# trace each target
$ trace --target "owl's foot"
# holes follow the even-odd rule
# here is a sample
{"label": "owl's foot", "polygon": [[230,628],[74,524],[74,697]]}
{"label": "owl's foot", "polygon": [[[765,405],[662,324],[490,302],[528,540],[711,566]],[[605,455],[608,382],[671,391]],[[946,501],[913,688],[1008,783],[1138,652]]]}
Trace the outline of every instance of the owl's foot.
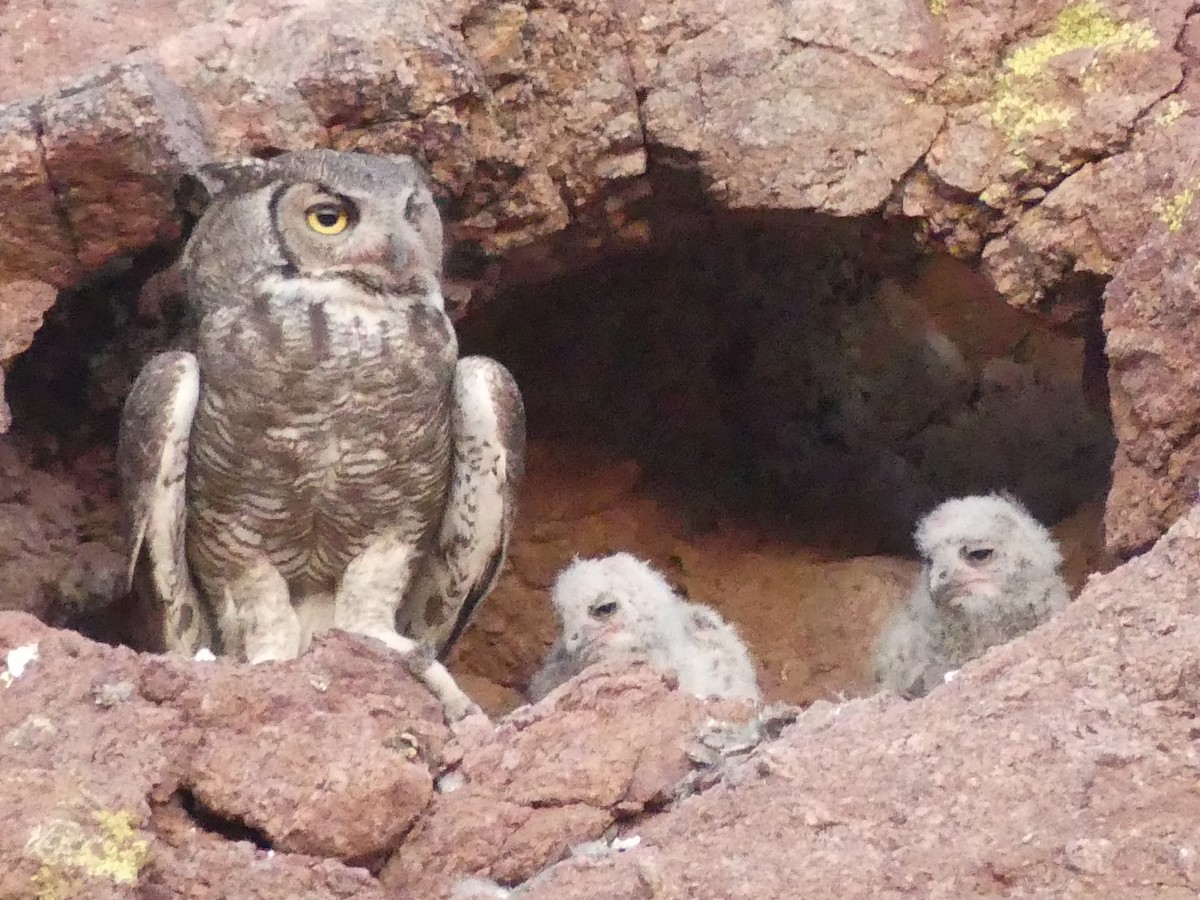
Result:
{"label": "owl's foot", "polygon": [[357,628],[348,627],[343,630],[374,638],[382,642],[399,654],[403,663],[410,673],[422,683],[441,703],[447,722],[452,724],[473,715],[482,715],[481,708],[464,693],[447,669],[433,657],[429,650],[411,639],[396,633],[383,626],[369,626]]}
{"label": "owl's foot", "polygon": [[427,648],[396,631],[396,601],[405,594],[401,588],[410,582],[411,544],[396,534],[386,533],[379,536],[349,564],[335,593],[333,623],[336,628],[379,640],[398,653],[409,671],[428,688],[441,703],[448,721],[453,723],[481,710],[463,691]]}

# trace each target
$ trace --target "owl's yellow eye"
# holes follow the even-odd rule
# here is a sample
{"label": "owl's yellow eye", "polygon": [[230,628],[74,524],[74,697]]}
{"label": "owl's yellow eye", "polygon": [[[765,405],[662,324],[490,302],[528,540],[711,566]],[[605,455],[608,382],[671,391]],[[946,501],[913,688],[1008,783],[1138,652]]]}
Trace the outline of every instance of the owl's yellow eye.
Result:
{"label": "owl's yellow eye", "polygon": [[323,235],[336,235],[345,231],[350,222],[349,214],[342,206],[330,203],[323,203],[310,206],[306,212],[307,223],[312,230]]}

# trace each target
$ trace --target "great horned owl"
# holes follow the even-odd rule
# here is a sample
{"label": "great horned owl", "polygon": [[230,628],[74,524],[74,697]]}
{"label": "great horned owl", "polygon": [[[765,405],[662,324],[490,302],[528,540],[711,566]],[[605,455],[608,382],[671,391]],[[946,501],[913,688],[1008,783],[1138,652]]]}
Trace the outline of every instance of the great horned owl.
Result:
{"label": "great horned owl", "polygon": [[1061,554],[1050,533],[1016,502],[998,494],[951,499],[938,506],[919,523],[914,540],[925,563],[907,604],[894,615],[879,638],[874,654],[874,674],[878,684],[909,697],[922,696],[942,681],[946,673],[981,655],[986,650],[1034,628],[1064,608],[1069,602],[1069,592],[1060,574]]}
{"label": "great horned owl", "polygon": [[444,309],[440,283],[443,249],[442,224],[424,175],[413,159],[313,150],[208,173],[222,182],[214,201],[198,222],[180,261],[188,303],[197,325],[195,352],[165,351],[145,365],[125,402],[118,449],[132,585],[138,572],[163,609],[163,649],[188,653],[211,644],[252,663],[296,657],[316,633],[332,627],[378,639],[399,652],[457,719],[477,709],[428,650],[444,655],[496,579],[505,554],[524,457],[524,413],[517,386],[502,365],[481,356],[459,359],[455,331]]}
{"label": "great horned owl", "polygon": [[681,689],[700,696],[760,699],[754,667],[747,649],[733,628],[709,607],[679,599],[665,579],[648,564],[625,552],[602,558],[575,560],[559,574],[551,592],[552,601],[563,628],[530,684],[528,693],[535,701],[591,664],[619,658],[643,658],[658,670],[677,674]]}

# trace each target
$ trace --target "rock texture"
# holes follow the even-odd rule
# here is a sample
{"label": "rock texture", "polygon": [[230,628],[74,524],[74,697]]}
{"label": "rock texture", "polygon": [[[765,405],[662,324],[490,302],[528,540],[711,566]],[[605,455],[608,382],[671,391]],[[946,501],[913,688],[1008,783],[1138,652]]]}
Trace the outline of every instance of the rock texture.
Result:
{"label": "rock texture", "polygon": [[[591,673],[494,730],[486,721],[467,721],[453,740],[434,701],[383,648],[341,634],[324,640],[297,662],[257,667],[146,656],[89,642],[73,632],[53,631],[25,614],[0,612],[0,771],[0,800],[8,818],[0,842],[0,897],[336,897],[431,896],[463,875],[482,872],[511,882],[523,880],[561,857],[572,844],[599,836],[619,818],[634,818],[667,802],[691,768],[686,749],[709,715],[747,718],[748,704],[706,704],[673,690],[647,670]],[[383,873],[378,882],[363,866]]]}
{"label": "rock texture", "polygon": [[564,862],[518,893],[522,899],[571,900],[600,896],[623,900],[709,896],[772,897],[826,895],[834,883],[839,897],[1190,897],[1200,889],[1195,778],[1200,759],[1194,748],[1200,618],[1194,600],[1200,585],[1200,512],[1192,512],[1149,554],[1094,582],[1067,613],[1025,639],[995,650],[920,702],[871,700],[813,707],[777,741],[761,747],[729,770],[725,783],[634,829],[639,845],[605,859]]}
{"label": "rock texture", "polygon": [[7,814],[0,840],[0,897],[444,898],[464,877],[490,879],[533,899],[820,895],[835,883],[842,897],[1105,896],[1181,898],[1199,891],[1195,738],[1200,636],[1200,508],[1184,517],[1153,550],[1109,575],[1094,578],[1066,614],[969,665],[951,682],[913,704],[886,697],[815,705],[803,713],[751,715],[746,704],[706,703],[680,693],[642,667],[590,670],[533,707],[519,709],[494,727],[475,718],[448,732],[433,700],[381,649],[343,634],[325,638],[300,661],[252,668],[132,654],[50,628],[21,613],[0,613],[0,801]]}
{"label": "rock texture", "polygon": [[[156,182],[192,168],[200,159],[321,144],[377,150],[412,150],[426,158],[454,207],[457,233],[496,253],[596,215],[594,204],[657,161],[694,169],[724,204],[863,214],[897,202],[960,250],[984,253],[1005,294],[1022,304],[1039,299],[1068,271],[1059,261],[1084,256],[1083,246],[1056,249],[1037,237],[1069,211],[1089,161],[1112,154],[1114,169],[1141,155],[1143,184],[1179,169],[1159,135],[1165,122],[1182,139],[1190,120],[1183,64],[1195,46],[1182,39],[1190,6],[1186,0],[1110,8],[1094,0],[1049,4],[1026,0],[1013,6],[886,0],[863,4],[638,1],[632,4],[417,3],[187,4],[165,0],[145,6],[134,20],[80,1],[45,10],[15,3],[4,12],[5,59],[3,174],[18,200],[5,214],[40,226],[6,231],[0,274],[28,271],[53,284],[69,284],[105,259],[170,236],[176,227]],[[104,190],[123,171],[137,178],[111,205],[122,219],[104,232],[89,218]],[[1153,211],[1122,210],[1121,231],[1152,223]],[[619,202],[598,215],[608,231],[620,230]],[[969,197],[980,197],[986,209],[967,210]]]}
{"label": "rock texture", "polygon": [[1114,419],[1120,443],[1115,465],[1106,523],[1108,541],[1117,551],[1132,552],[1145,548],[1192,504],[1195,498],[1200,472],[1200,373],[1195,362],[1200,351],[1200,257],[1197,253],[1197,235],[1200,231],[1200,210],[1193,208],[1194,189],[1188,188],[1177,194],[1163,209],[1170,222],[1147,240],[1122,267],[1106,291],[1105,326],[1108,335],[1109,379]]}
{"label": "rock texture", "polygon": [[[1200,140],[1200,16],[1191,0],[869,0],[631,0],[624,2],[273,0],[19,3],[0,8],[0,380],[21,382],[24,407],[58,417],[73,376],[94,366],[107,386],[101,420],[124,385],[122,354],[76,354],[58,382],[18,366],[56,298],[84,311],[95,285],[174,252],[189,223],[178,181],[209,160],[314,146],[417,154],[433,172],[449,223],[451,295],[459,307],[500,285],[529,287],[661,237],[681,181],[723,211],[810,213],[836,234],[831,217],[874,217],[854,233],[862,256],[888,259],[869,238],[879,218],[910,217],[930,245],[976,261],[1010,305],[1086,330],[1102,304],[1118,450],[1107,514],[1109,548],[1124,555],[1149,547],[1194,500],[1196,489],[1196,147]],[[0,897],[439,897],[465,874],[528,884],[521,894],[555,898],[821,895],[836,883],[842,896],[1193,896],[1200,888],[1194,800],[1200,514],[1191,512],[1150,553],[1092,584],[1063,618],[968,667],[957,680],[916,705],[875,700],[810,710],[801,722],[742,762],[716,760],[691,745],[708,718],[747,715],[683,698],[646,673],[593,673],[491,730],[476,722],[452,736],[427,696],[384,653],[338,636],[297,662],[259,669],[146,658],[51,629],[22,613],[0,613],[0,808]],[[861,570],[795,556],[794,548],[715,528],[703,501],[673,523],[612,512],[638,474],[617,472],[610,487],[544,504],[514,551],[514,590],[536,593],[571,552],[616,550],[633,540],[701,599],[742,609],[771,694],[808,701],[856,684],[874,621],[901,586],[905,565],[882,559]],[[87,613],[118,572],[102,463],[48,428],[18,435],[0,451],[0,583],[4,603],[61,625]],[[550,623],[534,609],[497,595],[463,653],[495,666],[496,708],[510,707]],[[814,605],[803,641],[754,601],[801,585]],[[977,374],[981,419],[1019,382],[1007,362]],[[573,844],[619,833],[629,850],[578,857],[541,873]],[[945,351],[944,334],[890,308],[877,320]],[[775,368],[798,371],[787,353],[751,361],[745,383],[778,387]],[[738,329],[725,322],[713,365],[746,364]],[[658,322],[689,341],[688,316],[671,307]],[[667,383],[655,415],[688,419]],[[866,347],[873,322],[825,315],[828,332],[857,321]],[[864,356],[862,372],[909,372]],[[785,445],[793,434],[766,421],[763,432]],[[679,783],[700,794],[668,808]]]}
{"label": "rock texture", "polygon": [[53,625],[77,625],[90,615],[107,607],[125,573],[114,504],[96,486],[31,466],[28,456],[5,444],[0,444],[0,608],[27,612]]}

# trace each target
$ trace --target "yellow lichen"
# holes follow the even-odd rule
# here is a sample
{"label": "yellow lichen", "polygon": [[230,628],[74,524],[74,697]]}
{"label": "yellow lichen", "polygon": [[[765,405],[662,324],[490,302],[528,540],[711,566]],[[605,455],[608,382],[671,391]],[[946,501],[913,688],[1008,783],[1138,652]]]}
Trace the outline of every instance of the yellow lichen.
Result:
{"label": "yellow lichen", "polygon": [[99,854],[94,852],[89,846],[89,864],[84,868],[91,874],[108,879],[119,884],[135,884],[140,871],[147,861],[149,853],[147,841],[139,836],[134,826],[134,818],[131,813],[123,811],[117,812],[98,811],[93,815],[99,826],[102,838]]}
{"label": "yellow lichen", "polygon": [[1170,232],[1177,232],[1181,230],[1195,198],[1195,188],[1188,187],[1168,199],[1160,199],[1155,202],[1153,209]]}
{"label": "yellow lichen", "polygon": [[1155,120],[1162,125],[1169,125],[1176,121],[1189,108],[1187,102],[1176,99],[1172,99],[1158,115]]}
{"label": "yellow lichen", "polygon": [[1061,105],[1039,103],[1035,98],[1026,95],[1006,84],[1001,84],[993,104],[991,117],[993,122],[1004,130],[1010,141],[1019,141],[1047,125],[1066,127],[1074,117],[1073,111]]}
{"label": "yellow lichen", "polygon": [[979,196],[980,201],[989,206],[996,208],[1002,208],[1006,199],[1011,195],[1011,190],[1006,184],[1000,183],[996,183],[989,186],[982,191]]}
{"label": "yellow lichen", "polygon": [[1144,23],[1120,22],[1107,13],[1096,0],[1083,0],[1064,9],[1059,15],[1051,32],[1012,52],[1004,62],[1004,69],[1018,77],[1035,77],[1041,74],[1050,60],[1067,53],[1082,49],[1147,51],[1159,45],[1154,30]]}
{"label": "yellow lichen", "polygon": [[66,877],[49,865],[43,865],[31,880],[35,900],[70,900],[77,897],[83,896],[82,886],[77,879]]}
{"label": "yellow lichen", "polygon": [[932,15],[937,16],[945,15],[949,0],[928,0],[929,9]]}
{"label": "yellow lichen", "polygon": [[[1011,142],[1017,142],[1046,125],[1066,127],[1072,120],[1076,112],[1067,106],[1043,101],[1040,96],[1044,90],[1053,88],[1055,79],[1046,73],[1049,61],[1068,53],[1087,48],[1102,53],[1145,51],[1158,46],[1158,38],[1149,26],[1140,22],[1122,22],[1107,13],[1096,0],[1082,0],[1061,11],[1049,33],[1013,50],[1005,59],[996,80],[990,117],[994,124],[1003,130]],[[1097,73],[1090,70],[1082,74],[1084,90],[1097,91],[1103,87]]]}
{"label": "yellow lichen", "polygon": [[79,823],[69,819],[54,820],[35,827],[26,843],[26,854],[44,864],[35,877],[33,886],[40,900],[55,900],[62,896],[74,896],[76,892],[69,889],[72,877],[80,875],[124,885],[136,884],[141,869],[148,860],[149,846],[134,827],[135,818],[130,812],[97,810],[92,815],[97,827],[93,833]]}

